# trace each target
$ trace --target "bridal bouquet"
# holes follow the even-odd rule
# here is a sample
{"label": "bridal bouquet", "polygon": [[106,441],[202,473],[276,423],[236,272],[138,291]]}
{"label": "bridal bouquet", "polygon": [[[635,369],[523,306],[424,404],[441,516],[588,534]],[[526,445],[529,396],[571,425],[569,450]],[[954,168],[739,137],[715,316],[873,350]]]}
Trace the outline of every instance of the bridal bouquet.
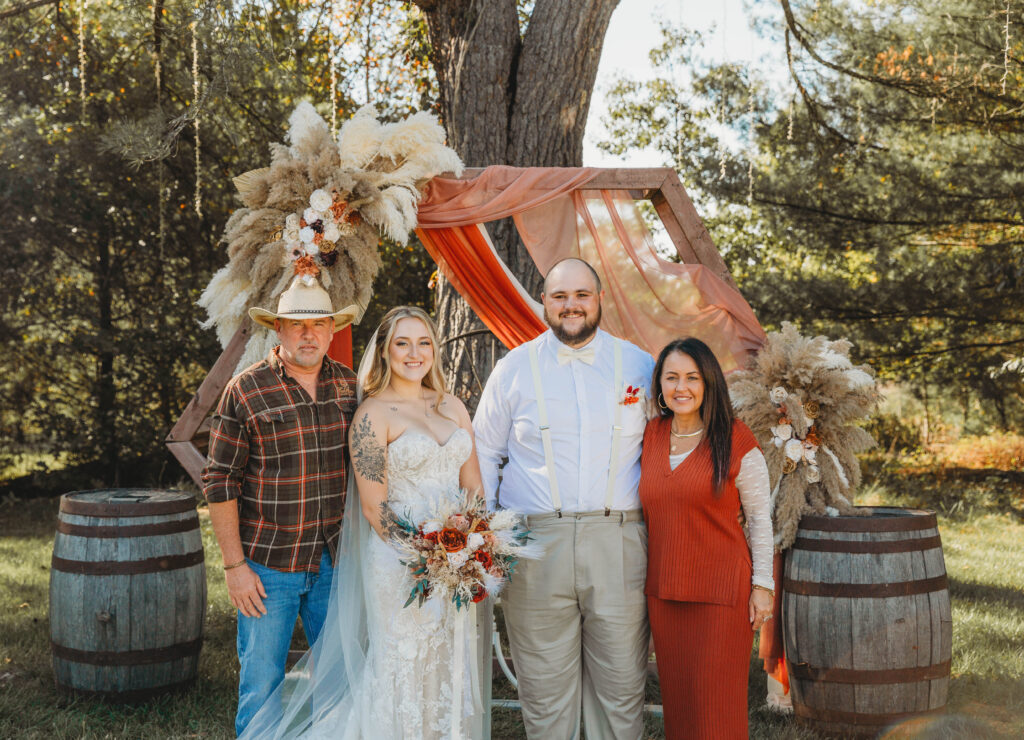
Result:
{"label": "bridal bouquet", "polygon": [[488,512],[482,500],[468,492],[460,491],[459,496],[439,503],[430,517],[421,522],[413,522],[410,517],[397,514],[386,503],[382,505],[382,522],[391,541],[399,550],[403,562],[411,571],[414,583],[405,607],[417,602],[420,607],[428,598],[449,599],[460,609],[498,592],[512,575],[520,557],[537,557],[519,513],[509,510]]}

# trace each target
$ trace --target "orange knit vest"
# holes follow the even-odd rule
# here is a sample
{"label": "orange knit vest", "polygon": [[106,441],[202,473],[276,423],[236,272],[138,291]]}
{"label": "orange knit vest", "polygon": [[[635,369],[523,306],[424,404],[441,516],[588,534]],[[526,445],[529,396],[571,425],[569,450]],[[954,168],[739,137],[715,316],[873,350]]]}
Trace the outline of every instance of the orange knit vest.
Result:
{"label": "orange knit vest", "polygon": [[712,485],[713,467],[709,443],[704,439],[674,471],[670,468],[669,457],[671,418],[659,417],[648,422],[643,442],[639,493],[649,536],[646,595],[668,600],[734,605],[743,584],[749,585],[751,578],[751,558],[748,545],[738,519],[740,501],[735,481],[743,456],[757,445],[754,435],[742,421],[734,420],[730,468],[721,496],[714,498]]}

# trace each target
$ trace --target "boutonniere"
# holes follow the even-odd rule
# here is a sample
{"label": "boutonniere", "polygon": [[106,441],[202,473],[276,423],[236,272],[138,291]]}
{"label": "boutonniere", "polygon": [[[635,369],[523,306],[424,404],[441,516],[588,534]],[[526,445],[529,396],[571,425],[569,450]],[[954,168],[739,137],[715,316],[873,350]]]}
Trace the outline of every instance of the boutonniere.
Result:
{"label": "boutonniere", "polygon": [[626,390],[624,396],[620,402],[623,405],[630,405],[638,403],[641,400],[642,394],[641,395],[642,388],[629,385]]}

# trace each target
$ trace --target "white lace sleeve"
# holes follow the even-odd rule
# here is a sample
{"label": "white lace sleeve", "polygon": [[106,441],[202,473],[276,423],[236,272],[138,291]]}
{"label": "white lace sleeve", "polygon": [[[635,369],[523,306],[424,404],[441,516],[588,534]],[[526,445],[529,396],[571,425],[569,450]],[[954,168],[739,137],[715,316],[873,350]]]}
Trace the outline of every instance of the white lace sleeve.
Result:
{"label": "white lace sleeve", "polygon": [[773,549],[773,538],[770,508],[770,491],[769,472],[763,454],[756,446],[743,457],[736,481],[744,516],[748,524],[750,545],[753,568],[752,583],[774,590],[774,583],[772,571]]}

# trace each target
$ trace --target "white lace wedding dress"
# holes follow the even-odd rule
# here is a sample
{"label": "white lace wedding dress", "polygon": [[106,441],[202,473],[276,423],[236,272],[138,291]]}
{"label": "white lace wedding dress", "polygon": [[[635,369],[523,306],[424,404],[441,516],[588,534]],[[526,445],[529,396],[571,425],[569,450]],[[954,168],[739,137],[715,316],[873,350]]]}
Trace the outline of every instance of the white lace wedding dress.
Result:
{"label": "white lace wedding dress", "polygon": [[[341,717],[336,713],[315,723],[311,737],[353,740],[418,740],[432,738],[472,738],[475,725],[471,720],[480,707],[474,698],[472,630],[462,629],[462,647],[455,645],[457,617],[469,622],[465,610],[458,614],[453,604],[429,599],[424,606],[405,606],[412,584],[408,568],[399,561],[395,549],[373,534],[364,550],[367,561],[364,565],[368,643],[362,682],[353,688],[352,700]],[[473,450],[470,434],[460,427],[443,445],[421,432],[406,432],[389,444],[387,460],[389,506],[415,523],[430,517],[440,499],[459,494],[459,470]]]}

